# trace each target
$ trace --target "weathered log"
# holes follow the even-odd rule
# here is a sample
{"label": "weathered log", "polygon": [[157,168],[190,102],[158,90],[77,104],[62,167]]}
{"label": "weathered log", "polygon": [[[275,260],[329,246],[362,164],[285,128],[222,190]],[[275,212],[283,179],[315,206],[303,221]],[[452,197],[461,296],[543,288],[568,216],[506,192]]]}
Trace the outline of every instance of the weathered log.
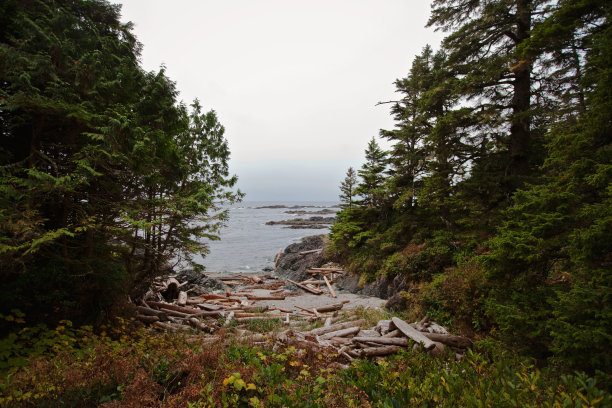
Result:
{"label": "weathered log", "polygon": [[353,339],[352,338],[340,337],[333,337],[329,339],[329,342],[336,345],[345,345],[351,343],[352,343]]}
{"label": "weathered log", "polygon": [[429,322],[429,316],[426,315],[417,323],[413,326],[416,329],[420,331],[424,331],[428,322]]}
{"label": "weathered log", "polygon": [[296,308],[307,312],[311,314],[311,315],[315,315],[315,313],[313,309],[309,309],[298,306],[295,306]]}
{"label": "weathered log", "polygon": [[422,334],[429,339],[449,346],[464,349],[471,347],[473,343],[470,339],[465,337],[447,334],[429,333],[426,332]]}
{"label": "weathered log", "polygon": [[159,308],[163,308],[180,312],[190,314],[196,314],[200,311],[189,307],[185,307],[167,303],[160,302],[148,301],[147,303],[151,306],[153,306]]}
{"label": "weathered log", "polygon": [[434,356],[438,356],[444,354],[445,350],[445,348],[444,344],[437,342],[435,342],[435,347],[429,350],[429,353]]}
{"label": "weathered log", "polygon": [[158,317],[160,321],[164,321],[168,319],[165,313],[159,310],[154,309],[147,307],[140,306],[136,306],[136,309],[138,313],[145,315],[154,316]]}
{"label": "weathered log", "polygon": [[177,304],[180,306],[185,306],[187,302],[187,297],[188,299],[187,293],[183,291],[180,291],[178,295]]}
{"label": "weathered log", "polygon": [[399,330],[395,329],[390,331],[386,334],[382,336],[386,338],[391,338],[400,337],[402,334]]}
{"label": "weathered log", "polygon": [[192,316],[194,314],[188,313],[186,313],[170,309],[166,308],[160,308],[160,310],[167,314],[169,316],[174,316],[178,317],[185,318]]}
{"label": "weathered log", "polygon": [[228,326],[231,322],[234,317],[234,313],[232,310],[227,317],[223,325],[224,326]]}
{"label": "weathered log", "polygon": [[327,305],[326,305],[314,308],[313,310],[315,310],[322,313],[334,311],[342,309],[343,305],[350,302],[347,300],[341,301],[343,302]]}
{"label": "weathered log", "polygon": [[392,324],[406,336],[412,339],[416,342],[422,344],[426,350],[430,350],[436,346],[434,342],[428,338],[424,336],[425,335],[409,325],[404,321],[396,317],[392,317]]}
{"label": "weathered log", "polygon": [[276,273],[278,264],[278,262],[282,253],[282,248],[280,248],[275,260],[274,266],[273,273]]}
{"label": "weathered log", "polygon": [[158,316],[148,315],[137,314],[136,317],[136,319],[144,323],[152,323],[157,322],[160,320]]}
{"label": "weathered log", "polygon": [[212,332],[214,329],[203,322],[194,317],[190,317],[189,319],[188,317],[188,322],[194,327],[207,332]]}
{"label": "weathered log", "polygon": [[277,317],[271,316],[253,316],[251,317],[247,317],[235,318],[235,320],[239,323],[243,323],[251,321],[264,320],[268,320],[279,319],[283,318],[282,317],[275,316]]}
{"label": "weathered log", "polygon": [[365,348],[357,352],[361,358],[362,357],[379,356],[383,356],[393,354],[399,352],[402,348],[402,347],[391,345],[392,346],[377,347],[373,347]]}
{"label": "weathered log", "polygon": [[265,317],[267,316],[273,318],[284,317],[284,315],[283,314],[265,313],[258,313],[238,312],[236,311],[234,315],[235,318],[253,317],[260,316]]}
{"label": "weathered log", "polygon": [[337,298],[337,297],[329,281],[326,276],[324,276],[324,280],[332,296],[332,297]]}
{"label": "weathered log", "polygon": [[336,324],[330,326],[314,329],[308,332],[303,332],[302,335],[312,335],[312,336],[325,334],[339,330],[345,329],[351,327],[357,327],[361,324],[365,322],[364,320],[358,320],[354,321]]}
{"label": "weathered log", "polygon": [[322,294],[322,291],[319,290],[314,288],[311,288],[305,285],[303,285],[299,283],[289,279],[287,279],[287,281],[294,284],[300,288],[316,295],[318,295]]}
{"label": "weathered log", "polygon": [[361,336],[357,337],[353,337],[353,341],[373,343],[388,345],[409,346],[410,340],[406,338],[399,338],[377,337],[366,337]]}
{"label": "weathered log", "polygon": [[218,305],[209,304],[205,303],[198,303],[197,306],[201,309],[207,310],[210,311],[227,310],[224,306]]}
{"label": "weathered log", "polygon": [[260,296],[250,295],[246,295],[247,299],[250,300],[284,300],[285,298],[285,296]]}
{"label": "weathered log", "polygon": [[169,323],[158,322],[154,322],[153,325],[154,326],[161,329],[166,330],[172,331],[174,332],[178,330],[177,328],[173,326]]}
{"label": "weathered log", "polygon": [[344,329],[327,333],[320,336],[319,337],[323,340],[332,339],[330,338],[337,337],[344,337],[357,334],[361,329],[359,328],[361,327],[351,327]]}
{"label": "weathered log", "polygon": [[268,306],[267,306],[245,305],[247,306],[236,306],[229,308],[223,309],[226,311],[234,311],[253,312],[264,312],[270,309],[269,308]]}

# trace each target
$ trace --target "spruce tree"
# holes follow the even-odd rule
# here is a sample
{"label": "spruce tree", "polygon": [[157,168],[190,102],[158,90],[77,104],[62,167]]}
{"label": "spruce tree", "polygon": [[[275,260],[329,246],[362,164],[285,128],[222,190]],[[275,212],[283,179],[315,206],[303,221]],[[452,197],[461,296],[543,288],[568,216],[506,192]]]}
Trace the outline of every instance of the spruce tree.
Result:
{"label": "spruce tree", "polygon": [[368,145],[365,154],[366,161],[358,171],[361,181],[357,186],[355,193],[361,196],[363,205],[367,207],[380,207],[384,201],[385,193],[385,171],[387,167],[386,156],[386,152],[381,149],[373,136]]}
{"label": "spruce tree", "polygon": [[448,53],[448,69],[452,69],[461,80],[457,88],[462,96],[471,101],[473,114],[481,124],[480,134],[483,141],[504,152],[505,167],[499,173],[511,176],[507,188],[511,191],[520,185],[538,161],[533,156],[537,146],[532,127],[533,119],[532,109],[534,61],[520,58],[516,51],[528,39],[535,22],[546,10],[547,1],[538,0],[490,1],[483,2],[467,0],[434,0],[429,26],[435,26],[451,33],[444,39],[443,45]]}
{"label": "spruce tree", "polygon": [[340,189],[341,193],[339,197],[341,201],[341,208],[352,208],[355,195],[355,190],[357,183],[357,177],[355,172],[353,168],[349,167],[347,171],[345,179],[341,182]]}

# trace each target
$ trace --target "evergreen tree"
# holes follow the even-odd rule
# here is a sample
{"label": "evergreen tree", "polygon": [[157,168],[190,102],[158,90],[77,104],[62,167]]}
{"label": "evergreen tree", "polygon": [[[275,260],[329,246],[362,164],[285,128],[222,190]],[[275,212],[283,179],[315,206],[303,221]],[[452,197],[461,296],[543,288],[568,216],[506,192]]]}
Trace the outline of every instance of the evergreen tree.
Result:
{"label": "evergreen tree", "polygon": [[358,171],[361,181],[357,186],[355,190],[356,194],[362,197],[361,202],[367,207],[380,207],[384,201],[385,193],[385,171],[387,167],[386,158],[386,152],[383,151],[373,137],[370,141],[365,152],[365,157],[366,161]]}
{"label": "evergreen tree", "polygon": [[214,111],[203,115],[197,103],[191,112],[176,102],[177,91],[162,69],[159,73],[145,73],[138,65],[139,45],[130,31],[130,24],[120,24],[119,8],[104,1],[78,0],[28,2],[3,1],[0,32],[0,277],[4,283],[0,303],[1,310],[20,305],[34,321],[38,317],[86,319],[107,308],[115,296],[120,297],[158,274],[166,261],[180,254],[187,255],[202,250],[201,238],[212,237],[224,215],[214,210],[222,200],[233,200],[237,197],[230,190],[236,181],[227,172],[228,149]]}
{"label": "evergreen tree", "polygon": [[480,125],[481,138],[504,152],[503,156],[494,155],[493,160],[504,159],[505,167],[501,169],[501,176],[511,175],[508,187],[510,191],[519,186],[539,160],[534,156],[538,141],[534,139],[532,103],[534,75],[534,61],[520,58],[516,51],[529,37],[529,33],[537,19],[545,14],[548,2],[541,0],[494,1],[478,2],[467,0],[434,0],[432,8],[432,15],[428,24],[451,32],[444,40],[444,48],[449,52],[448,65],[461,79],[457,89],[466,99],[474,101],[472,111]]}
{"label": "evergreen tree", "polygon": [[340,189],[341,193],[339,197],[341,201],[341,208],[352,208],[355,195],[355,190],[357,183],[357,177],[355,172],[353,168],[349,167],[347,171],[345,179],[341,182]]}

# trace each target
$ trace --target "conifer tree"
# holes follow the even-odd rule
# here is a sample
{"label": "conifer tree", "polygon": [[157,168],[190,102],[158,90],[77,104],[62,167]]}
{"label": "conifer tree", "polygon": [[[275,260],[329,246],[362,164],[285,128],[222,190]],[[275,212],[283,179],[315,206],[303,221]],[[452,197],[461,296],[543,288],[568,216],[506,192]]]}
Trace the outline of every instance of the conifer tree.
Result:
{"label": "conifer tree", "polygon": [[29,2],[3,1],[0,31],[0,268],[0,277],[5,283],[0,291],[0,310],[22,304],[32,320],[52,311],[53,318],[91,319],[117,297],[121,297],[159,273],[168,259],[203,251],[202,239],[213,239],[224,214],[216,209],[222,200],[232,201],[238,196],[230,190],[236,180],[227,173],[229,154],[221,126],[214,112],[202,113],[198,103],[190,110],[176,102],[176,88],[163,71],[146,73],[138,65],[139,45],[130,30],[132,25],[120,23],[119,8],[104,1],[82,0],[51,1],[41,0]]}
{"label": "conifer tree", "polygon": [[532,109],[534,60],[520,58],[516,51],[528,38],[536,20],[545,13],[548,2],[541,0],[489,1],[484,2],[467,0],[434,0],[429,24],[451,32],[444,40],[444,47],[448,53],[448,68],[453,70],[462,80],[456,89],[465,97],[474,101],[472,111],[480,123],[487,123],[481,130],[481,139],[504,152],[505,169],[501,169],[502,175],[507,174],[514,178],[507,187],[510,191],[518,187],[537,161],[534,157],[535,144],[533,128],[533,114]]}
{"label": "conifer tree", "polygon": [[373,136],[368,145],[365,154],[366,161],[358,172],[361,180],[354,192],[362,197],[361,202],[367,207],[378,207],[383,203],[385,195],[385,171],[387,167],[386,156],[386,152],[381,149]]}
{"label": "conifer tree", "polygon": [[357,177],[355,172],[353,168],[349,167],[347,171],[345,179],[341,182],[340,189],[341,193],[339,197],[341,201],[341,208],[352,208],[355,196],[356,195],[355,190],[357,183]]}

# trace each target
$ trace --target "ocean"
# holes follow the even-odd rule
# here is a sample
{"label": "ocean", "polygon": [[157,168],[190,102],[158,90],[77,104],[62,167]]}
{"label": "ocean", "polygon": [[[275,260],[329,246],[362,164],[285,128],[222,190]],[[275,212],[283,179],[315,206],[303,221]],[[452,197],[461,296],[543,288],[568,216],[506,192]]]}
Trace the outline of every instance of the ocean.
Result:
{"label": "ocean", "polygon": [[[308,218],[316,215],[303,215],[287,214],[286,211],[296,210],[317,211],[326,208],[337,210],[337,202],[241,202],[230,207],[229,220],[226,227],[220,231],[221,241],[206,241],[211,252],[204,257],[199,256],[194,259],[205,266],[207,272],[230,272],[251,273],[260,272],[266,267],[273,267],[275,258],[281,248],[283,249],[292,243],[299,242],[303,237],[329,233],[329,228],[323,229],[291,229],[281,225],[264,225],[269,221],[278,221],[296,218]],[[267,206],[285,206],[288,208],[257,208]],[[322,215],[327,218],[334,215]]]}

